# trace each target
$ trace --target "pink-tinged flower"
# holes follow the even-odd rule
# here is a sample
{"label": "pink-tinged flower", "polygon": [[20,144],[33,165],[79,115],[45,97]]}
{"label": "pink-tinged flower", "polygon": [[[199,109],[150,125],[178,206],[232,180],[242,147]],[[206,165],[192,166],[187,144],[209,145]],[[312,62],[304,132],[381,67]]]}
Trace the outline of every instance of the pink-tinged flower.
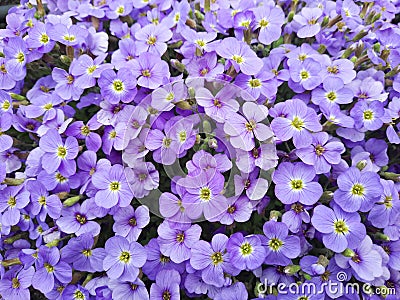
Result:
{"label": "pink-tinged flower", "polygon": [[243,106],[243,111],[244,117],[235,113],[231,113],[224,124],[224,132],[230,136],[230,143],[235,147],[248,151],[252,150],[255,146],[255,139],[262,142],[272,137],[273,135],[272,131],[266,124],[262,123],[268,116],[268,110],[265,106],[257,104],[253,102],[246,102]]}
{"label": "pink-tinged flower", "polygon": [[138,58],[132,62],[132,70],[135,77],[137,77],[137,82],[140,86],[151,89],[154,89],[162,85],[164,81],[164,79],[168,79],[170,76],[168,64],[165,61],[161,60],[160,56],[150,53],[145,52],[140,54]]}
{"label": "pink-tinged flower", "polygon": [[271,127],[277,137],[282,141],[287,141],[292,138],[295,146],[299,148],[309,146],[312,141],[312,132],[318,132],[322,130],[322,127],[315,111],[307,106],[303,101],[297,99],[285,101],[282,113],[283,116],[280,116],[274,119],[271,123]]}
{"label": "pink-tinged flower", "polygon": [[137,54],[140,54],[144,52],[147,52],[155,54],[161,57],[167,50],[167,46],[166,42],[170,40],[172,36],[172,32],[164,26],[160,25],[149,24],[139,30],[135,32]]}
{"label": "pink-tinged flower", "polygon": [[222,40],[220,44],[216,46],[216,51],[220,56],[229,60],[237,71],[241,71],[247,75],[254,75],[258,73],[261,69],[263,64],[261,59],[257,57],[256,53],[253,51],[251,49],[245,42],[239,41],[235,38],[229,37]]}

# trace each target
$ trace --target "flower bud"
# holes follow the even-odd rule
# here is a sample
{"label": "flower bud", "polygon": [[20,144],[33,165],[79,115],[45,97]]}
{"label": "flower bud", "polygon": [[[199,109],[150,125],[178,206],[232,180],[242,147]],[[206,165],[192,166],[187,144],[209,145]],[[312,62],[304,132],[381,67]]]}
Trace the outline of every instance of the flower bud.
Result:
{"label": "flower bud", "polygon": [[347,248],[342,252],[342,256],[343,255],[346,257],[353,257],[355,256],[355,252],[352,250],[348,248]]}
{"label": "flower bud", "polygon": [[363,160],[359,161],[356,165],[357,168],[361,171],[367,166],[368,162],[366,160]]}
{"label": "flower bud", "polygon": [[80,194],[79,196],[69,197],[71,198],[66,199],[63,203],[64,206],[67,207],[74,206],[72,205],[76,204],[81,198]]}
{"label": "flower bud", "polygon": [[301,267],[298,265],[289,265],[284,268],[284,273],[289,275],[291,276],[295,274],[301,270]]}

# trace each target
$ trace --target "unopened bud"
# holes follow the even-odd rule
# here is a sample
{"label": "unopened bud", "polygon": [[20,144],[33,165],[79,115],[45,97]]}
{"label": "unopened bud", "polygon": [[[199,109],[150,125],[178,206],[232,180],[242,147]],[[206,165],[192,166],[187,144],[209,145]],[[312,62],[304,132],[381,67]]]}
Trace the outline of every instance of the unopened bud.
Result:
{"label": "unopened bud", "polygon": [[71,198],[66,199],[63,203],[64,206],[66,207],[70,207],[77,203],[81,198],[80,194],[79,196],[69,197]]}
{"label": "unopened bud", "polygon": [[70,65],[71,61],[71,60],[68,56],[64,55],[61,55],[60,58],[61,62],[67,65]]}
{"label": "unopened bud", "polygon": [[216,139],[213,138],[209,140],[208,143],[209,148],[214,149],[216,149],[218,147],[218,143]]}
{"label": "unopened bud", "polygon": [[288,15],[288,22],[291,22],[292,21],[295,14],[295,12],[294,11],[290,11]]}
{"label": "unopened bud", "polygon": [[194,15],[195,13],[195,17],[199,20],[202,21],[204,20],[204,16],[199,10],[195,10]]}
{"label": "unopened bud", "polygon": [[291,276],[295,274],[301,270],[301,267],[298,265],[289,265],[284,268],[284,273],[289,275]]}
{"label": "unopened bud", "polygon": [[363,160],[359,161],[356,165],[357,168],[361,171],[367,166],[368,162],[366,160]]}
{"label": "unopened bud", "polygon": [[272,220],[277,221],[280,216],[281,218],[282,213],[281,215],[281,212],[273,210],[270,213],[270,218],[268,219]]}
{"label": "unopened bud", "polygon": [[353,257],[355,256],[355,252],[352,250],[348,248],[347,248],[342,252],[342,256],[343,255],[346,257]]}
{"label": "unopened bud", "polygon": [[208,120],[204,120],[202,123],[203,127],[203,132],[206,133],[210,133],[212,132],[212,128],[210,122]]}

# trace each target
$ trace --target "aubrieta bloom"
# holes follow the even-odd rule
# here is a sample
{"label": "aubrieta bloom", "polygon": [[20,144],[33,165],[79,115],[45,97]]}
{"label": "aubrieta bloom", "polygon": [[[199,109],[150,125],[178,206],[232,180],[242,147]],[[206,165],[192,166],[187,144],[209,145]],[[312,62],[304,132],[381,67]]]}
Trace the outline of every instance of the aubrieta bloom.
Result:
{"label": "aubrieta bloom", "polygon": [[298,24],[299,28],[297,32],[298,37],[302,38],[311,37],[315,36],[321,29],[321,25],[317,22],[323,13],[321,9],[317,7],[313,8],[308,7],[304,7],[301,11],[301,14],[296,14],[293,19]]}
{"label": "aubrieta bloom", "polygon": [[218,287],[222,287],[225,283],[225,279],[224,274],[226,273],[235,276],[240,272],[231,261],[229,253],[226,248],[228,240],[228,237],[223,234],[215,234],[211,240],[211,244],[203,240],[201,240],[192,247],[190,261],[190,265],[196,270],[202,271],[202,278],[205,283]]}
{"label": "aubrieta bloom", "polygon": [[327,248],[339,253],[343,251],[347,248],[354,248],[362,241],[366,234],[366,230],[364,225],[361,222],[360,216],[356,213],[347,213],[335,205],[333,209],[319,204],[314,210],[311,222],[317,231],[321,232],[323,234],[322,239],[324,244]]}
{"label": "aubrieta bloom", "polygon": [[285,204],[292,204],[298,202],[307,205],[311,205],[317,202],[322,195],[323,191],[322,188],[318,182],[313,181],[316,174],[313,166],[310,166],[300,162],[296,163],[282,162],[273,174],[273,181],[275,184],[275,193],[278,199]]}
{"label": "aubrieta bloom", "polygon": [[189,259],[191,255],[191,248],[199,241],[200,235],[202,230],[200,226],[196,224],[192,225],[183,223],[184,224],[177,224],[168,221],[164,221],[164,222],[160,224],[157,230],[159,236],[157,240],[162,254],[168,257],[175,263],[180,263]]}
{"label": "aubrieta bloom", "polygon": [[115,221],[113,226],[113,230],[116,234],[124,237],[130,242],[137,241],[138,238],[143,229],[150,221],[149,210],[147,206],[141,205],[135,209],[131,206],[126,207],[118,209],[116,213],[112,216]]}
{"label": "aubrieta bloom", "polygon": [[237,71],[241,71],[247,75],[253,75],[257,74],[260,70],[263,64],[261,59],[255,54],[247,44],[232,37],[224,38],[221,43],[217,46],[216,51],[220,56],[229,60]]}
{"label": "aubrieta bloom", "polygon": [[108,239],[105,244],[105,250],[107,254],[103,262],[103,267],[110,279],[118,279],[124,281],[135,281],[139,273],[139,268],[145,264],[147,256],[144,247],[136,242],[129,243],[123,236],[115,236]]}
{"label": "aubrieta bloom", "polygon": [[125,207],[129,205],[133,197],[132,193],[129,186],[125,175],[123,166],[118,164],[116,165],[110,166],[103,168],[94,174],[92,178],[92,183],[98,190],[95,196],[95,200],[97,205],[101,207],[108,208],[113,207],[118,204],[122,207]]}
{"label": "aubrieta bloom", "polygon": [[230,142],[234,147],[248,151],[252,150],[255,146],[255,138],[262,142],[272,137],[273,135],[272,131],[266,124],[262,123],[268,117],[268,109],[264,106],[251,102],[247,102],[243,104],[243,112],[244,116],[235,113],[231,113],[228,115],[228,119],[224,124],[224,132],[230,136]]}
{"label": "aubrieta bloom", "polygon": [[383,191],[383,188],[380,182],[379,175],[373,172],[368,171],[362,172],[357,167],[351,167],[338,177],[337,182],[339,189],[334,192],[334,200],[345,212],[355,212],[359,210],[365,212],[369,211],[372,207],[374,203],[378,201]]}
{"label": "aubrieta bloom", "polygon": [[143,87],[153,89],[157,88],[163,84],[165,78],[169,78],[170,77],[168,64],[165,61],[161,60],[160,56],[152,53],[145,52],[140,54],[138,58],[133,61],[132,66],[132,70],[134,75],[137,79],[137,84]]}
{"label": "aubrieta bloom", "polygon": [[151,299],[158,300],[163,300],[168,299],[173,300],[177,300],[181,299],[180,296],[180,284],[181,280],[180,275],[176,270],[162,270],[157,274],[155,283],[151,285],[150,291],[150,295]]}
{"label": "aubrieta bloom", "polygon": [[32,286],[37,289],[43,293],[47,293],[51,291],[55,284],[56,279],[63,283],[69,283],[72,278],[72,270],[70,265],[60,259],[60,252],[57,247],[53,247],[49,248],[43,245],[38,252],[38,260],[36,266],[36,271],[32,279]]}
{"label": "aubrieta bloom", "polygon": [[322,130],[322,126],[319,122],[317,114],[313,109],[308,107],[303,101],[297,99],[284,101],[284,105],[283,112],[286,116],[275,118],[271,123],[271,127],[276,136],[282,141],[287,141],[292,138],[295,146],[299,148],[309,146],[312,141],[312,136],[311,132],[318,132]]}
{"label": "aubrieta bloom", "polygon": [[127,68],[121,68],[116,74],[113,70],[107,69],[102,72],[98,81],[99,86],[102,94],[105,99],[112,104],[116,104],[120,102],[124,102],[127,103],[133,100],[133,99],[136,94],[136,81],[133,77],[131,70]]}
{"label": "aubrieta bloom", "polygon": [[241,270],[246,269],[250,270],[254,270],[261,266],[264,262],[265,258],[265,251],[264,246],[262,246],[260,238],[256,235],[244,236],[239,232],[230,236],[227,245],[227,250],[230,254],[231,263]]}
{"label": "aubrieta bloom", "polygon": [[40,139],[39,143],[39,147],[45,152],[42,159],[42,166],[48,173],[52,173],[58,170],[62,173],[66,175],[71,175],[75,172],[76,168],[76,164],[75,159],[78,153],[78,143],[75,137],[67,137],[64,143],[60,135],[56,129],[51,129]]}
{"label": "aubrieta bloom", "polygon": [[288,236],[288,227],[283,223],[272,220],[267,222],[263,226],[263,231],[266,237],[266,240],[262,242],[265,247],[266,255],[264,263],[277,265],[284,266],[291,264],[291,260],[299,256],[301,250],[300,245],[300,238],[296,236]]}
{"label": "aubrieta bloom", "polygon": [[2,226],[11,226],[15,225],[19,222],[21,214],[21,209],[25,208],[29,203],[29,193],[22,184],[21,186],[9,186],[2,190],[0,194],[0,212],[2,212]]}
{"label": "aubrieta bloom", "polygon": [[14,267],[12,268],[2,276],[2,280],[0,282],[0,291],[2,298],[7,299],[14,300],[25,299],[30,300],[30,293],[29,288],[31,285],[32,278],[35,271],[32,266],[25,269],[21,269],[18,267]]}

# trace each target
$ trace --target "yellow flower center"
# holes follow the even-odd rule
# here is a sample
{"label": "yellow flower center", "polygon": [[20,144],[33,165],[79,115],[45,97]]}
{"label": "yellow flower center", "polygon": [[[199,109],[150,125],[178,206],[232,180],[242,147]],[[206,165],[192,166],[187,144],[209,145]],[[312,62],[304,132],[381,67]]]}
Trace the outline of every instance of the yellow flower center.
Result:
{"label": "yellow flower center", "polygon": [[146,77],[150,77],[151,75],[150,71],[147,69],[143,70],[142,71],[142,76]]}
{"label": "yellow flower center", "polygon": [[44,196],[40,196],[38,199],[38,203],[42,206],[46,205],[46,197]]}
{"label": "yellow flower center", "polygon": [[19,52],[16,57],[16,59],[19,63],[23,63],[25,60],[25,55],[21,52]]}
{"label": "yellow flower center", "polygon": [[321,145],[317,145],[315,148],[315,153],[319,156],[320,156],[325,152],[325,148]]}
{"label": "yellow flower center", "polygon": [[88,136],[90,133],[90,129],[87,125],[83,125],[85,126],[82,126],[80,131],[82,132],[80,133],[86,136]]}
{"label": "yellow flower center", "polygon": [[177,242],[182,243],[183,243],[183,242],[185,238],[185,234],[182,232],[178,234],[177,233],[176,240]]}
{"label": "yellow flower center", "polygon": [[349,229],[347,225],[344,220],[338,220],[334,222],[334,230],[336,234],[347,234],[349,231]]}
{"label": "yellow flower center", "polygon": [[269,22],[265,19],[264,18],[260,20],[259,23],[260,27],[267,27],[269,24]]}
{"label": "yellow flower center", "polygon": [[243,57],[242,57],[238,55],[234,55],[232,58],[236,63],[240,64],[244,62],[244,61]]}
{"label": "yellow flower center", "polygon": [[209,201],[211,197],[211,190],[207,187],[203,187],[202,189],[201,187],[200,194],[200,199],[204,201]]}
{"label": "yellow flower center", "polygon": [[250,255],[253,251],[253,249],[251,245],[249,245],[251,244],[247,242],[243,244],[240,247],[241,254],[244,256]]}
{"label": "yellow flower center", "polygon": [[373,120],[374,116],[374,114],[372,110],[367,110],[363,112],[363,116],[365,120],[369,120],[367,121]]}
{"label": "yellow flower center", "polygon": [[212,261],[215,266],[223,262],[224,260],[223,261],[223,256],[221,252],[216,252],[211,255],[211,257]]}
{"label": "yellow flower center", "polygon": [[121,252],[121,254],[119,258],[120,261],[126,264],[129,263],[129,262],[131,258],[131,256],[129,252],[125,251]]}
{"label": "yellow flower center", "polygon": [[119,191],[121,187],[121,186],[120,182],[116,181],[114,181],[110,183],[109,189],[114,192]]}
{"label": "yellow flower center", "polygon": [[284,243],[279,239],[277,238],[273,238],[269,240],[268,244],[269,248],[270,248],[274,251],[277,251],[282,247]]}
{"label": "yellow flower center", "polygon": [[65,158],[67,154],[67,150],[66,147],[62,146],[59,146],[57,149],[57,156],[61,158]]}
{"label": "yellow flower center", "polygon": [[337,96],[335,92],[332,91],[328,93],[327,92],[326,97],[329,101],[334,102],[336,100]]}
{"label": "yellow flower center", "polygon": [[49,36],[46,34],[42,34],[40,38],[40,42],[43,44],[47,44],[49,41]]}
{"label": "yellow flower center", "polygon": [[48,273],[52,273],[54,271],[54,267],[51,265],[47,263],[44,263],[44,266]]}
{"label": "yellow flower center", "polygon": [[249,86],[253,88],[256,88],[261,86],[261,81],[258,79],[253,79],[249,80]]}
{"label": "yellow flower center", "polygon": [[291,183],[291,188],[294,190],[302,190],[303,188],[303,181],[300,179],[293,179],[292,181],[291,179],[290,185]]}
{"label": "yellow flower center", "polygon": [[18,279],[19,278],[14,277],[13,279],[12,277],[12,288],[17,289],[20,287],[20,283]]}
{"label": "yellow flower center", "polygon": [[118,80],[114,80],[113,83],[113,89],[117,92],[119,93],[123,91],[124,89],[124,83],[120,80],[116,79]]}
{"label": "yellow flower center", "polygon": [[364,195],[364,186],[358,183],[357,183],[352,186],[351,192],[353,195],[362,196]]}
{"label": "yellow flower center", "polygon": [[147,41],[147,44],[150,45],[154,45],[156,43],[157,39],[156,37],[152,36],[150,36]]}
{"label": "yellow flower center", "polygon": [[92,256],[92,252],[91,249],[84,249],[82,252],[83,255],[87,257],[88,257]]}
{"label": "yellow flower center", "polygon": [[8,202],[7,200],[7,204],[11,207],[15,207],[16,205],[16,198],[14,197],[9,197]]}
{"label": "yellow flower center", "polygon": [[299,131],[303,129],[304,124],[303,119],[302,121],[299,117],[295,116],[291,123],[291,125]]}
{"label": "yellow flower center", "polygon": [[75,217],[78,222],[82,225],[86,224],[87,223],[87,219],[86,216],[82,215],[78,213]]}

